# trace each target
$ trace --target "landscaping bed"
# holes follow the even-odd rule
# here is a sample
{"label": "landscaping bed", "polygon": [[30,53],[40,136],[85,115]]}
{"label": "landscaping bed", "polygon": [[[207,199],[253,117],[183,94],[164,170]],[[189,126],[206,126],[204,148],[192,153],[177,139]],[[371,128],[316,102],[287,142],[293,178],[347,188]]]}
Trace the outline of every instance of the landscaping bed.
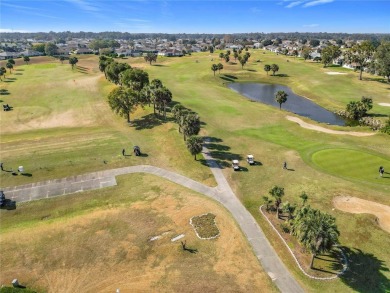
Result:
{"label": "landscaping bed", "polygon": [[211,239],[215,238],[219,236],[219,230],[215,222],[215,215],[210,213],[209,213],[198,216],[195,216],[190,219],[190,224],[193,226],[198,237],[202,239]]}
{"label": "landscaping bed", "polygon": [[326,254],[322,254],[315,257],[313,264],[313,268],[310,268],[310,266],[312,255],[305,250],[294,236],[290,234],[289,228],[290,228],[286,220],[288,218],[281,214],[280,215],[280,219],[277,218],[276,212],[271,211],[267,212],[264,207],[260,207],[263,214],[270,222],[287,244],[302,268],[307,274],[314,278],[333,278],[343,270],[343,262],[342,264],[343,256],[338,248],[336,248]]}

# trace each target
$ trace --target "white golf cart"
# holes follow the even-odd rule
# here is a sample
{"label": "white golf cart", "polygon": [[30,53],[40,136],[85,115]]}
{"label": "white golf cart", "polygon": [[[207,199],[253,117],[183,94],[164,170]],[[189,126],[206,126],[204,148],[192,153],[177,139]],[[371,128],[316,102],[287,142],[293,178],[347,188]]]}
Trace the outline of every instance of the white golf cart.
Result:
{"label": "white golf cart", "polygon": [[247,161],[250,165],[254,165],[255,164],[254,157],[253,155],[247,155]]}
{"label": "white golf cart", "polygon": [[239,165],[239,161],[237,160],[233,160],[232,163],[232,167],[234,170],[235,171],[239,171],[240,169]]}

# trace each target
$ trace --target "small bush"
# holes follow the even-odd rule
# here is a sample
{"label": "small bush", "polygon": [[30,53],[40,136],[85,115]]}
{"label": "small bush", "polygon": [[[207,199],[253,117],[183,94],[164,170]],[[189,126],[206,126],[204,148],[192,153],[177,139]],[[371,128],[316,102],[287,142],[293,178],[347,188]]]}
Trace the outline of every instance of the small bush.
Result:
{"label": "small bush", "polygon": [[286,233],[290,233],[290,225],[288,223],[284,222],[285,223],[281,223],[280,226],[283,232]]}

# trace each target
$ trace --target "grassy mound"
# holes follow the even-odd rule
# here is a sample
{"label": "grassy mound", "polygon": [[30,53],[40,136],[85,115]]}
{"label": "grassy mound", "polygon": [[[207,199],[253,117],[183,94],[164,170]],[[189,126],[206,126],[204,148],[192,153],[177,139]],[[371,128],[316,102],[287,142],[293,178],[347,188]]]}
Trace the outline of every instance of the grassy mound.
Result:
{"label": "grassy mound", "polygon": [[326,149],[317,152],[312,155],[312,161],[323,170],[337,176],[350,178],[365,181],[383,184],[390,184],[389,176],[384,175],[383,180],[378,180],[379,176],[379,171],[378,173],[379,166],[384,166],[386,172],[390,167],[390,161],[375,155],[359,151],[348,149]]}
{"label": "grassy mound", "polygon": [[198,236],[199,237],[203,239],[208,239],[217,237],[219,234],[219,230],[217,226],[216,227],[215,219],[216,215],[209,213],[191,218],[190,222],[193,226]]}

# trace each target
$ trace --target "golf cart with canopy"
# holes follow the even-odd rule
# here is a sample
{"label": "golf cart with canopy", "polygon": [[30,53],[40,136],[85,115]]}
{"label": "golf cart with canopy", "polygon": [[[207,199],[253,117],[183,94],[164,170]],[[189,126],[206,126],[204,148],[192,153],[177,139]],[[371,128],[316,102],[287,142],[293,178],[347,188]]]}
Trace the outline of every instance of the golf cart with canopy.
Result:
{"label": "golf cart with canopy", "polygon": [[237,160],[233,160],[232,163],[232,167],[234,171],[239,171],[240,169],[239,165],[239,161]]}
{"label": "golf cart with canopy", "polygon": [[247,161],[250,165],[254,165],[255,164],[254,157],[253,155],[247,155]]}

